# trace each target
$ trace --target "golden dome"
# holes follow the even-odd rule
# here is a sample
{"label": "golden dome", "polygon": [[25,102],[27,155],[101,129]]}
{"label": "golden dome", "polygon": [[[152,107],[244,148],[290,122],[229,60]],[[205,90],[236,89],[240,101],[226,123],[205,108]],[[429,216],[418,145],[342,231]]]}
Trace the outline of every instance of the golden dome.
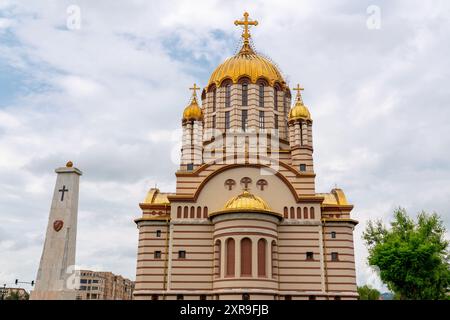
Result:
{"label": "golden dome", "polygon": [[275,215],[281,218],[281,215],[272,211],[272,210],[269,206],[262,198],[254,195],[245,189],[242,193],[230,199],[225,205],[222,210],[218,211],[209,215],[212,216],[225,213],[240,212],[256,212],[270,214]]}
{"label": "golden dome", "polygon": [[275,82],[279,82],[283,86],[286,84],[278,68],[269,60],[261,56],[254,52],[250,45],[250,34],[248,28],[249,25],[257,26],[259,22],[248,20],[248,13],[244,13],[244,21],[235,20],[235,25],[244,25],[244,31],[242,35],[243,41],[243,46],[237,55],[229,58],[219,65],[212,74],[209,81],[208,86],[215,84],[218,88],[225,79],[230,79],[234,84],[241,78],[246,77],[250,79],[251,83],[255,83],[258,79],[262,78],[268,81],[269,85],[273,86]]}
{"label": "golden dome", "polygon": [[203,114],[201,109],[198,105],[197,101],[196,96],[194,96],[190,104],[185,109],[183,113],[183,120],[202,120],[203,118]]}
{"label": "golden dome", "polygon": [[72,161],[68,161],[66,164],[66,167],[70,168],[73,167],[73,162]]}
{"label": "golden dome", "polygon": [[289,120],[296,120],[298,119],[311,120],[311,115],[308,109],[304,104],[301,95],[300,91],[304,89],[299,86],[301,85],[297,85],[297,87],[293,89],[297,91],[296,103],[294,107],[290,110],[289,115]]}
{"label": "golden dome", "polygon": [[296,105],[290,110],[289,115],[289,120],[295,120],[300,119],[311,120],[311,116],[309,111],[308,109],[302,102],[298,101],[297,101]]}

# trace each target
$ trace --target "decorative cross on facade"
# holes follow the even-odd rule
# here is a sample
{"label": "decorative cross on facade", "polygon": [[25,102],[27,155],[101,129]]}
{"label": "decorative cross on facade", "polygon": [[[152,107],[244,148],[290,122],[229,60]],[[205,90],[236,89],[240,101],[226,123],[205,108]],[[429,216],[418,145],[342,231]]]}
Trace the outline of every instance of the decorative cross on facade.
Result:
{"label": "decorative cross on facade", "polygon": [[189,88],[189,89],[193,91],[193,96],[196,96],[196,90],[200,90],[200,87],[197,87],[196,83],[194,83],[193,87]]}
{"label": "decorative cross on facade", "polygon": [[233,186],[237,183],[232,179],[227,179],[225,182],[225,186],[229,187],[228,188],[228,190],[232,190]]}
{"label": "decorative cross on facade", "polygon": [[64,193],[70,190],[66,189],[66,187],[64,184],[62,189],[59,189],[59,192],[61,192],[61,201],[65,200],[64,199]]}
{"label": "decorative cross on facade", "polygon": [[246,12],[244,12],[244,20],[235,20],[234,24],[237,26],[239,25],[243,25],[244,27],[244,31],[242,35],[243,39],[244,39],[244,43],[248,43],[249,41],[250,35],[249,30],[249,26],[256,26],[258,25],[258,21],[250,21],[248,20],[249,14]]}
{"label": "decorative cross on facade", "polygon": [[264,191],[264,187],[268,185],[267,181],[263,179],[261,179],[257,181],[256,185],[259,186],[261,191]]}
{"label": "decorative cross on facade", "polygon": [[245,178],[242,178],[240,182],[242,183],[240,184],[244,184],[244,189],[246,190],[248,189],[248,185],[252,183],[252,182],[251,178],[247,177],[243,177]]}
{"label": "decorative cross on facade", "polygon": [[297,100],[302,101],[301,95],[301,91],[302,91],[305,89],[299,85],[301,84],[297,84],[297,86],[292,89],[296,91],[297,91]]}

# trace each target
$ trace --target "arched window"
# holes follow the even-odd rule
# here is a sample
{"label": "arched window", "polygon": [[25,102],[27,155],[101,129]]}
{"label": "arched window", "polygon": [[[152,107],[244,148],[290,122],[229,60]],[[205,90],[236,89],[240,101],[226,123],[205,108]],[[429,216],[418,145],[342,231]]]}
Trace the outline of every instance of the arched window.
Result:
{"label": "arched window", "polygon": [[201,214],[201,208],[199,205],[197,208],[197,218],[201,218],[202,217]]}
{"label": "arched window", "polygon": [[303,213],[304,219],[308,219],[308,208],[306,207],[305,206],[303,210],[304,212]]}
{"label": "arched window", "polygon": [[216,88],[214,88],[213,91],[213,95],[212,108],[212,112],[215,112],[216,110]]}
{"label": "arched window", "polygon": [[184,218],[188,218],[188,209],[189,211],[188,206],[185,206],[184,209],[183,216]]}
{"label": "arched window", "polygon": [[267,276],[266,271],[266,240],[264,239],[260,239],[258,242],[258,275],[259,277],[263,277]]}
{"label": "arched window", "polygon": [[310,217],[311,219],[315,219],[315,214],[314,207],[311,207],[310,210]]}
{"label": "arched window", "polygon": [[221,269],[221,241],[219,240],[218,239],[215,243],[215,249],[214,253],[215,255],[214,259],[215,263],[215,277],[218,278],[220,277]]}
{"label": "arched window", "polygon": [[209,208],[205,207],[203,209],[203,218],[208,218],[208,209]]}
{"label": "arched window", "polygon": [[297,207],[297,219],[301,219],[302,218],[301,209],[300,207]]}
{"label": "arched window", "polygon": [[233,238],[229,238],[226,242],[226,276],[234,277],[235,275],[235,242]]}
{"label": "arched window", "polygon": [[278,90],[275,86],[274,91],[274,110],[278,111]]}
{"label": "arched window", "polygon": [[288,218],[288,208],[286,207],[284,207],[284,218]]}
{"label": "arched window", "polygon": [[241,276],[252,276],[252,243],[250,239],[249,238],[245,238],[241,240]]}
{"label": "arched window", "polygon": [[181,218],[182,216],[182,208],[183,207],[179,206],[177,208],[177,218]]}
{"label": "arched window", "polygon": [[225,107],[227,108],[231,106],[231,84],[227,84],[225,87]]}
{"label": "arched window", "polygon": [[193,205],[190,209],[190,218],[195,218],[195,208]]}
{"label": "arched window", "polygon": [[262,108],[264,107],[264,84],[260,83],[262,84],[259,84],[259,107]]}
{"label": "arched window", "polygon": [[295,211],[294,207],[291,207],[290,210],[290,217],[291,219],[295,219]]}
{"label": "arched window", "polygon": [[248,106],[248,85],[247,83],[243,83],[242,86],[242,106]]}

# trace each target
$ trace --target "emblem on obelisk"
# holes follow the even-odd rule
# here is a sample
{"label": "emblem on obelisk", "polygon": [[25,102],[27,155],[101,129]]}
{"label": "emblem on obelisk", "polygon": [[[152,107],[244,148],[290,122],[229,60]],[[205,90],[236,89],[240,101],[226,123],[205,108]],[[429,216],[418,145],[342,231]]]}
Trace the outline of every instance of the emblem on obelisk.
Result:
{"label": "emblem on obelisk", "polygon": [[59,232],[62,228],[64,224],[62,220],[56,220],[55,222],[54,220],[53,227],[56,232]]}

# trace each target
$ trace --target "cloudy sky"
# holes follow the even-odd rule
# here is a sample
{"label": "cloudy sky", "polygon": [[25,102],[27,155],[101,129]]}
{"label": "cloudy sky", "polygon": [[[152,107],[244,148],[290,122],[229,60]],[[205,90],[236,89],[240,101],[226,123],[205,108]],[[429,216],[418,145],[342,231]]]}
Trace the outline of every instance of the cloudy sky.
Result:
{"label": "cloudy sky", "polygon": [[[314,118],[314,148],[317,192],[327,192],[337,183],[355,206],[352,217],[360,221],[355,233],[358,284],[369,283],[379,288],[381,284],[366,265],[366,252],[360,236],[368,219],[379,218],[388,222],[395,207],[404,206],[412,215],[422,210],[439,212],[450,228],[450,99],[450,3],[445,1],[270,1],[194,1],[20,1],[0,0],[0,285],[35,279],[42,248],[55,177],[54,169],[71,160],[82,170],[77,241],[77,265],[88,268],[106,270],[134,279],[138,232],[132,220],[140,215],[138,204],[155,182],[163,191],[174,191],[177,153],[176,137],[182,111],[190,96],[188,88],[194,82],[204,86],[216,65],[235,52],[241,33],[232,23],[246,10],[261,24],[251,31],[256,48],[276,62],[291,86],[299,82],[306,88],[303,97]],[[73,6],[80,9],[80,20],[74,20]]]}

